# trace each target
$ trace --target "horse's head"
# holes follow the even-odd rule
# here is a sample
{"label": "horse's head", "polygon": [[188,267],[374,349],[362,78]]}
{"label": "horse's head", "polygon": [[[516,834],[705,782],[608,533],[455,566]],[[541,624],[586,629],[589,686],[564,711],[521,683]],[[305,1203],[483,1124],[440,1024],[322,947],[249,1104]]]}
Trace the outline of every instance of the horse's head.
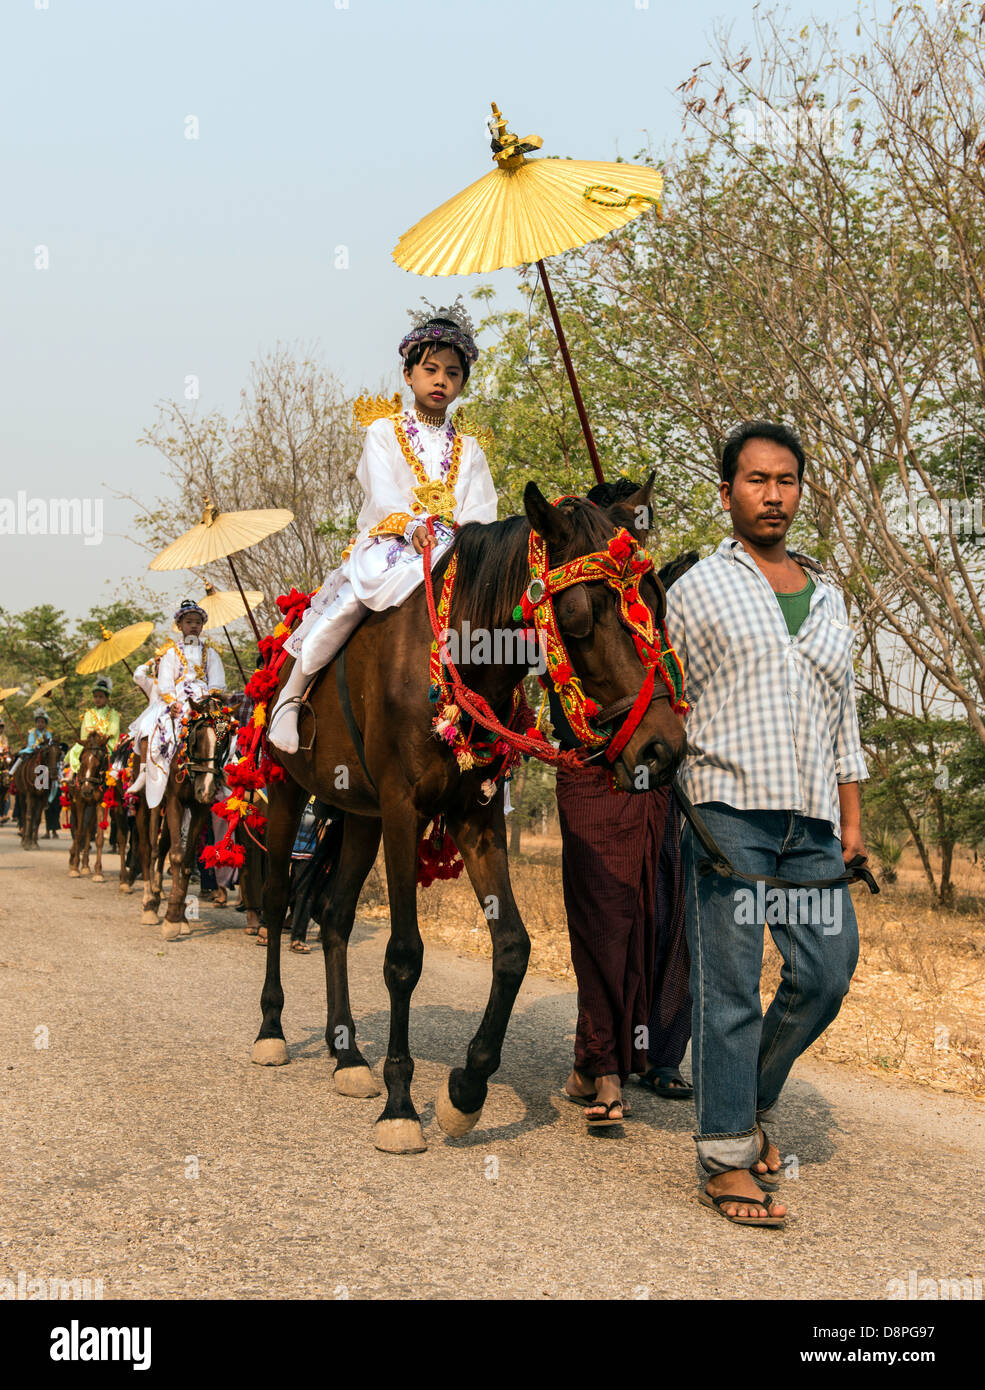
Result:
{"label": "horse's head", "polygon": [[[685,735],[681,717],[658,663],[649,700],[643,689],[649,678],[639,650],[639,626],[652,628],[658,652],[666,604],[664,590],[643,548],[650,523],[652,476],[639,492],[608,512],[581,498],[568,498],[553,506],[532,481],[525,488],[524,505],[531,528],[547,545],[549,571],[548,592],[552,598],[557,629],[575,679],[566,692],[577,701],[587,696],[585,710],[602,759],[615,746],[620,748],[612,764],[617,785],[625,790],[643,790],[670,783],[685,753]],[[625,527],[633,545],[622,540],[611,554],[608,548]],[[579,564],[583,557],[598,557],[599,565]],[[637,632],[629,625],[634,611],[637,616]],[[640,603],[649,611],[649,623],[639,608]]]}
{"label": "horse's head", "polygon": [[106,789],[105,779],[109,764],[108,745],[109,740],[107,735],[93,731],[89,734],[81,752],[77,780],[77,785],[81,799],[88,804],[101,801]]}
{"label": "horse's head", "polygon": [[187,771],[193,782],[195,799],[201,804],[212,805],[221,782],[221,770],[229,751],[230,740],[236,723],[227,712],[221,701],[211,694],[202,699],[190,701],[192,711],[187,730]]}

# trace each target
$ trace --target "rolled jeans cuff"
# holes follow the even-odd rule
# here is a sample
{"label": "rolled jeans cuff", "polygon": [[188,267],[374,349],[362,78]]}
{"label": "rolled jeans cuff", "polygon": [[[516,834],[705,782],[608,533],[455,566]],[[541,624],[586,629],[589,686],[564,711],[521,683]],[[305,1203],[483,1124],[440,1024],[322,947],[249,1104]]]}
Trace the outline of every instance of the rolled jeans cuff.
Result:
{"label": "rolled jeans cuff", "polygon": [[757,1128],[743,1133],[730,1135],[717,1134],[693,1136],[696,1142],[698,1159],[703,1169],[713,1175],[727,1172],[731,1170],[750,1168],[759,1156],[760,1143]]}
{"label": "rolled jeans cuff", "polygon": [[767,1131],[777,1123],[778,1115],[778,1101],[774,1101],[768,1107],[762,1108],[757,1108],[756,1115],[757,1124]]}

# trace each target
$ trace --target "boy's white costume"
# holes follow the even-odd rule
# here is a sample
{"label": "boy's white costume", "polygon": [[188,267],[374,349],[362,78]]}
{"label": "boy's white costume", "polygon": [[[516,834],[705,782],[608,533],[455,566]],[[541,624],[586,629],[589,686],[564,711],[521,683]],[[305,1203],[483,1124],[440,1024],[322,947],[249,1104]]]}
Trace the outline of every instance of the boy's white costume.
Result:
{"label": "boy's white costume", "polygon": [[[148,807],[154,808],[163,798],[180,731],[180,717],[172,717],[170,706],[177,702],[187,714],[190,709],[190,701],[202,699],[210,693],[222,696],[226,682],[221,658],[211,642],[198,636],[180,636],[175,640],[170,640],[158,652],[159,662],[156,685],[156,698],[141,718],[150,722],[145,792]],[[187,612],[203,611],[186,601],[175,616],[176,621]]]}
{"label": "boy's white costume", "polygon": [[162,702],[158,692],[156,679],[157,659],[153,658],[136,668],[133,674],[133,681],[145,695],[148,701],[147,708],[134,719],[128,728],[129,735],[138,749],[141,740],[149,737],[161,711]]}
{"label": "boy's white costume", "polygon": [[[367,613],[400,605],[423,581],[425,557],[416,551],[410,536],[431,516],[436,536],[431,563],[435,564],[453,538],[455,524],[496,521],[497,497],[486,457],[475,436],[457,431],[453,419],[434,426],[423,422],[414,410],[403,411],[398,394],[392,400],[363,398],[355,404],[355,418],[368,429],[356,476],[366,496],[357,520],[358,533],[343,555],[343,563],[329,575],[313,599],[301,623],[283,645],[296,663],[270,718],[269,737],[275,745],[289,751],[296,749],[298,702],[312,675],[332,660]],[[471,339],[464,328],[441,341],[462,341],[474,361]],[[412,339],[420,340],[420,331],[406,337],[400,351]]]}
{"label": "boy's white costume", "polygon": [[[326,579],[298,628],[284,644],[289,654],[300,660],[306,676],[322,668],[337,653],[365,613],[400,605],[423,580],[423,557],[415,549],[409,536],[429,515],[433,516],[436,541],[432,563],[436,562],[453,537],[453,524],[495,521],[497,500],[485,455],[474,437],[458,433],[452,421],[437,428],[420,423],[412,410],[397,417],[376,419],[369,427],[356,476],[367,495],[357,521],[358,532],[341,566]],[[417,469],[407,461],[407,448],[412,450]]]}

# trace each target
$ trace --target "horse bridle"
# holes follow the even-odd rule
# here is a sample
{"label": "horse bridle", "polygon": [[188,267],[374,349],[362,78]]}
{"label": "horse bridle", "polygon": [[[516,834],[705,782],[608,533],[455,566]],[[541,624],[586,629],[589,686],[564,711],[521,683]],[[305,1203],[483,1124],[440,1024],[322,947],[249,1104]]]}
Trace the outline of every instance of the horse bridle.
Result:
{"label": "horse bridle", "polygon": [[[186,757],[181,768],[182,780],[189,775],[194,776],[211,773],[217,777],[221,776],[232,732],[231,723],[225,718],[207,711],[197,713],[188,722],[185,738]],[[192,758],[188,753],[194,730],[203,723],[209,724],[216,733],[216,744],[212,755],[207,758],[202,757]]]}
{"label": "horse bridle", "polygon": [[[109,756],[108,743],[89,750],[97,755],[97,777],[87,776],[76,781],[77,788],[94,787],[105,795],[106,785],[106,776],[109,766]],[[83,754],[87,751],[83,748]]]}

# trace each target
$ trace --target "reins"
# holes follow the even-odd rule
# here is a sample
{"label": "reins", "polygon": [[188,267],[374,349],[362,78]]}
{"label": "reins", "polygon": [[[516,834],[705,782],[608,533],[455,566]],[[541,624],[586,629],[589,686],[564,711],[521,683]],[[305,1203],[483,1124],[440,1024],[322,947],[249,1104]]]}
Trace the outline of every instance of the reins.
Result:
{"label": "reins", "polygon": [[865,866],[865,856],[858,855],[846,863],[846,872],[839,876],[803,882],[783,879],[766,875],[751,875],[738,870],[717,843],[707,825],[682,789],[679,781],[674,781],[674,792],[684,814],[707,857],[697,863],[698,871],[704,878],[714,873],[723,878],[736,878],[753,883],[761,883],[783,890],[820,889],[863,881],[871,893],[878,894],[880,889],[873,875]]}

